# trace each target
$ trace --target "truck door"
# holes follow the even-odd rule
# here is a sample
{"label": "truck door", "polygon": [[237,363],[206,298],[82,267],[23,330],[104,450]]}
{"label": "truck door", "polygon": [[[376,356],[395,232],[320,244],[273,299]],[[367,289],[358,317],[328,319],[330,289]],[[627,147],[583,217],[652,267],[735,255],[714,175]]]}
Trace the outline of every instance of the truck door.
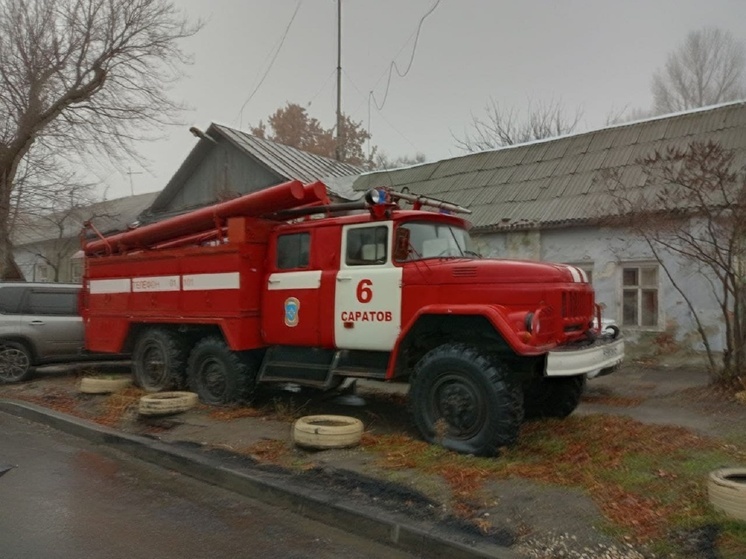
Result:
{"label": "truck door", "polygon": [[310,260],[312,236],[310,231],[279,234],[274,247],[274,262],[270,263],[270,268],[262,304],[262,324],[265,340],[268,344],[314,346],[319,345],[320,335],[318,326],[320,298],[321,269],[313,269],[313,264]]}
{"label": "truck door", "polygon": [[340,268],[336,276],[334,328],[336,348],[351,349],[389,351],[393,348],[401,327],[401,291],[402,269],[393,265],[391,253],[392,222],[380,222],[343,226]]}

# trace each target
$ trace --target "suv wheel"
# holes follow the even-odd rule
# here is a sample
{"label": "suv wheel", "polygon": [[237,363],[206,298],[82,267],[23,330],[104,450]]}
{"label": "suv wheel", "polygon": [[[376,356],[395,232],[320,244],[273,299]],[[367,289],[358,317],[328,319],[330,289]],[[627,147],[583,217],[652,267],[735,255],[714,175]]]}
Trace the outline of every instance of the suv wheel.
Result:
{"label": "suv wheel", "polygon": [[30,351],[24,344],[11,341],[0,342],[0,382],[5,383],[19,382],[28,378],[32,372],[32,360]]}

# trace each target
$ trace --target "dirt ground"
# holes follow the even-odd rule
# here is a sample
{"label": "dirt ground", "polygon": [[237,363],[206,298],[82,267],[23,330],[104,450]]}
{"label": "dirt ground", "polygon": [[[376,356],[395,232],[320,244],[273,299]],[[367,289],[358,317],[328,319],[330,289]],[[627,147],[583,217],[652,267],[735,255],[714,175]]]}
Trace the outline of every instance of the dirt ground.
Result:
{"label": "dirt ground", "polygon": [[[412,470],[381,467],[380,456],[363,448],[310,452],[294,447],[290,441],[292,420],[298,416],[318,413],[356,416],[364,422],[367,433],[418,436],[410,419],[403,387],[360,382],[355,391],[364,401],[364,405],[348,406],[331,396],[308,392],[273,391],[262,396],[265,413],[252,417],[215,414],[216,409],[200,405],[191,411],[162,419],[142,419],[131,406],[118,417],[114,426],[127,432],[155,437],[176,444],[190,444],[251,457],[255,462],[278,462],[277,453],[283,454],[282,464],[296,464],[296,475],[306,476],[322,486],[337,485],[361,498],[438,522],[458,520],[449,487],[440,478]],[[584,491],[546,485],[518,479],[490,481],[482,487],[473,512],[472,522],[463,524],[478,533],[474,526],[487,526],[490,540],[510,547],[526,558],[643,558],[651,555],[609,535],[603,515]],[[589,381],[584,399],[575,413],[579,415],[600,414],[626,415],[643,423],[677,425],[707,436],[746,445],[746,407],[719,394],[708,387],[709,379],[704,369],[626,364],[621,372]],[[126,373],[127,368],[116,364],[89,365],[41,369],[32,381],[16,385],[0,385],[0,398],[28,400],[59,409],[68,406],[75,415],[101,419],[106,396],[80,394],[76,388],[82,375],[97,371]]]}

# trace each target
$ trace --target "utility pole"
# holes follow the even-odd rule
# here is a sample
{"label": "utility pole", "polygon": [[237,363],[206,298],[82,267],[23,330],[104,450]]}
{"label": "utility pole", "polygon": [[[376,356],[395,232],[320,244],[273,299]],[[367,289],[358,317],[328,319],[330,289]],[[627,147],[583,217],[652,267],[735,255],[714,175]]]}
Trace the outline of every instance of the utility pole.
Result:
{"label": "utility pole", "polygon": [[132,176],[136,174],[144,174],[141,172],[133,172],[131,166],[128,170],[127,175],[129,175],[129,179],[130,185],[131,195],[134,196],[134,194],[133,181]]}
{"label": "utility pole", "polygon": [[341,4],[342,0],[337,0],[338,16],[338,53],[337,76],[337,96],[336,125],[336,147],[335,152],[336,160],[341,161],[342,157],[342,124],[341,101],[341,13]]}

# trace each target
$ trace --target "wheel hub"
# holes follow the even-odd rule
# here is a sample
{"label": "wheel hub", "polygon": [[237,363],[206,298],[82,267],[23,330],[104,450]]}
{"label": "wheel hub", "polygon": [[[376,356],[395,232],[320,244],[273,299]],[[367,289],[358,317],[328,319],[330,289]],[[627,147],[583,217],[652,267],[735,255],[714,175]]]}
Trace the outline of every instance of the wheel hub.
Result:
{"label": "wheel hub", "polygon": [[432,393],[435,418],[444,420],[448,427],[449,436],[466,439],[475,435],[482,427],[484,411],[482,409],[483,401],[477,387],[459,375],[447,375],[436,384]]}
{"label": "wheel hub", "polygon": [[0,347],[0,378],[10,381],[17,379],[23,376],[30,364],[26,355],[23,351],[12,347]]}
{"label": "wheel hub", "polygon": [[222,365],[221,363],[214,359],[209,359],[204,362],[200,368],[200,377],[203,388],[214,397],[219,398],[224,395],[226,388],[226,380]]}
{"label": "wheel hub", "polygon": [[148,381],[153,385],[157,386],[164,382],[166,378],[166,361],[162,350],[159,346],[152,344],[145,350],[143,361],[144,367],[144,371]]}

